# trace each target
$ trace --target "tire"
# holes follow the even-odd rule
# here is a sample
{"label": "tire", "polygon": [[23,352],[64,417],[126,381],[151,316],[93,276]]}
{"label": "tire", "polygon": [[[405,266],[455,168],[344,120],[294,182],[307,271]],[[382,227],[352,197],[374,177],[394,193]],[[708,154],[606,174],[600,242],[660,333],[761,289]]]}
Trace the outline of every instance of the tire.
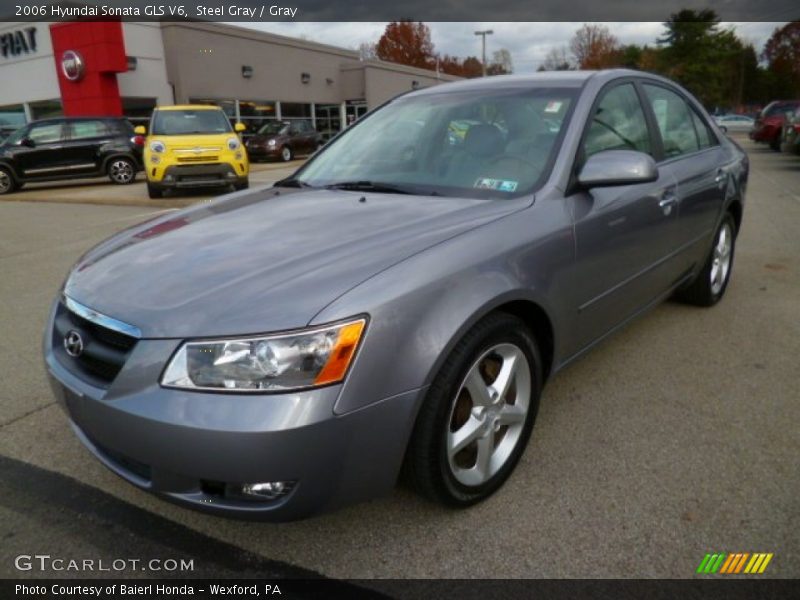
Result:
{"label": "tire", "polygon": [[[726,213],[714,236],[714,241],[708,257],[701,271],[689,286],[676,294],[676,298],[683,302],[697,306],[710,307],[717,303],[724,295],[731,275],[734,257],[736,234],[736,228],[734,220],[730,213]],[[727,253],[723,250],[727,246]]]}
{"label": "tire", "polygon": [[164,191],[163,189],[156,185],[152,184],[149,181],[147,184],[147,189],[149,198],[154,199],[159,199],[163,197]]}
{"label": "tire", "polygon": [[240,182],[233,184],[233,187],[235,191],[240,191],[245,190],[249,188],[249,178],[246,178],[246,179]]}
{"label": "tire", "polygon": [[112,182],[119,185],[127,185],[133,183],[136,177],[136,166],[132,159],[124,157],[117,157],[110,160],[107,166],[107,175]]}
{"label": "tire", "polygon": [[0,167],[0,195],[9,194],[15,191],[18,187],[12,174],[10,170],[5,167]]}
{"label": "tire", "polygon": [[[430,499],[454,507],[466,507],[484,500],[501,487],[513,470],[525,448],[535,420],[542,384],[542,370],[540,356],[535,339],[521,320],[505,313],[495,313],[482,320],[458,342],[430,386],[419,412],[406,454],[404,466],[404,477],[417,492]],[[491,391],[507,365],[516,364],[517,368],[504,380],[514,382],[507,385],[505,394]]]}
{"label": "tire", "polygon": [[290,147],[288,146],[283,146],[281,149],[281,158],[284,162],[288,162],[292,160],[293,158],[293,153]]}

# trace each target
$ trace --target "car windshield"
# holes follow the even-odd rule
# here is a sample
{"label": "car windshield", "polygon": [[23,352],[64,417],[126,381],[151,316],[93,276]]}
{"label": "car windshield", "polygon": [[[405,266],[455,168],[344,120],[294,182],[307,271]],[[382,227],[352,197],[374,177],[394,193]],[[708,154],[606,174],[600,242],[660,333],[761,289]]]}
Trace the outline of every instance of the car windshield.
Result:
{"label": "car windshield", "polygon": [[152,135],[182,135],[227,133],[232,131],[230,123],[222,110],[196,109],[198,110],[188,109],[184,110],[156,110],[153,117]]}
{"label": "car windshield", "polygon": [[260,134],[272,135],[281,133],[285,129],[289,127],[289,123],[280,121],[274,121],[268,123],[264,125],[258,129],[257,133]]}
{"label": "car windshield", "polygon": [[430,93],[402,97],[365,117],[332,142],[290,180],[296,185],[391,192],[489,198],[510,198],[531,192],[545,176],[560,133],[565,129],[577,90],[560,88],[517,89]]}

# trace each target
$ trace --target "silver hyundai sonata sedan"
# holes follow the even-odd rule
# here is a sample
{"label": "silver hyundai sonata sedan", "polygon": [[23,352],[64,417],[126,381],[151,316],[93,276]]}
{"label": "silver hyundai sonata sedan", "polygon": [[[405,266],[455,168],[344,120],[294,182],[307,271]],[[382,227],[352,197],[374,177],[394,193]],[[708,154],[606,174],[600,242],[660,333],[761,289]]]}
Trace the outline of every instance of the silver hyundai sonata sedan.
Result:
{"label": "silver hyundai sonata sedan", "polygon": [[78,439],[108,468],[135,485],[183,505],[227,515],[280,520],[294,519],[389,492],[401,475],[424,496],[458,507],[485,500],[510,476],[531,434],[542,389],[547,378],[635,317],[671,295],[700,306],[713,306],[726,291],[742,214],[749,165],[745,153],[721,132],[693,96],[668,80],[635,71],[600,71],[493,77],[438,86],[397,97],[349,127],[295,173],[272,188],[235,194],[157,218],[122,232],[87,252],[72,270],[52,307],[43,348],[53,388]]}

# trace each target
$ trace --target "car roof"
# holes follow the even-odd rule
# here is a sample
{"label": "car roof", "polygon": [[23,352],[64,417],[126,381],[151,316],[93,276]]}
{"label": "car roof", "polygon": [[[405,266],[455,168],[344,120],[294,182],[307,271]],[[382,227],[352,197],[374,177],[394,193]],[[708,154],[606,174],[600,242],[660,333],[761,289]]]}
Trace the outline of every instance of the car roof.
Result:
{"label": "car roof", "polygon": [[485,89],[493,89],[537,87],[553,87],[580,88],[591,79],[599,79],[602,83],[623,77],[637,77],[675,84],[667,79],[647,72],[630,69],[607,69],[599,70],[546,71],[522,75],[503,75],[460,80],[418,90],[406,95],[412,96]]}
{"label": "car roof", "polygon": [[193,104],[183,104],[179,105],[163,106],[158,106],[153,110],[164,111],[192,110],[222,110],[221,107],[215,105]]}

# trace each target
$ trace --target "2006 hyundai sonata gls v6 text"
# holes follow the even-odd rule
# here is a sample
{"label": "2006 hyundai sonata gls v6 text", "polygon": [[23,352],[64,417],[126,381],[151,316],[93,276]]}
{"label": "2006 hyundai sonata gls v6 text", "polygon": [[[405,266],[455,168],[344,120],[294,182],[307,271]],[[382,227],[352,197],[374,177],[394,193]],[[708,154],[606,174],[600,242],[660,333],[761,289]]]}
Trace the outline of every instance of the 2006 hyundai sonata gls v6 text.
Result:
{"label": "2006 hyundai sonata gls v6 text", "polygon": [[70,273],[53,308],[45,338],[46,365],[77,436],[100,461],[129,482],[182,504],[230,515],[288,520],[389,492],[402,472],[422,494],[451,505],[465,506],[490,496],[510,475],[530,437],[543,384],[550,375],[645,309],[674,294],[697,305],[713,305],[725,293],[741,218],[748,167],[746,155],[717,128],[690,94],[666,80],[630,70],[498,77],[442,85],[398,97],[347,129],[289,178],[268,189],[240,193],[164,216],[122,232],[88,252]]}

